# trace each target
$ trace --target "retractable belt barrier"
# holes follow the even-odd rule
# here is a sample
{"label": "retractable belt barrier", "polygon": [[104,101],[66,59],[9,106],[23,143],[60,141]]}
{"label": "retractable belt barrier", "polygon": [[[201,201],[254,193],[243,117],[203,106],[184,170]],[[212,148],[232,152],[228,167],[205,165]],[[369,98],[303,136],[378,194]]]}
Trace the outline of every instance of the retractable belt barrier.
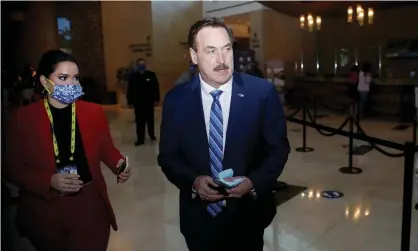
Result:
{"label": "retractable belt barrier", "polygon": [[[349,141],[348,166],[339,168],[340,172],[346,174],[360,174],[363,170],[353,166],[353,140],[355,139],[368,142],[372,148],[389,157],[404,157],[403,203],[402,216],[401,251],[410,251],[411,223],[413,203],[414,169],[415,154],[418,150],[416,143],[416,138],[417,122],[415,118],[413,125],[413,139],[402,144],[374,137],[368,136],[365,131],[361,128],[358,113],[357,102],[352,102],[338,109],[330,109],[340,111],[349,108],[350,114],[344,121],[339,128],[334,128],[316,123],[316,114],[318,99],[314,96],[314,101],[305,103],[299,108],[294,111],[290,115],[286,117],[287,121],[302,125],[302,146],[295,149],[296,151],[305,153],[314,151],[313,147],[307,147],[306,136],[306,128],[309,127],[316,129],[321,134],[325,136],[331,136],[338,135],[347,137]],[[380,147],[384,146],[401,152],[395,153],[390,153]],[[302,119],[294,118],[301,111],[303,112]],[[313,108],[314,116],[311,115],[309,107]],[[349,125],[348,131],[342,129]],[[328,108],[332,107],[322,104]],[[353,130],[356,126],[356,132]]]}

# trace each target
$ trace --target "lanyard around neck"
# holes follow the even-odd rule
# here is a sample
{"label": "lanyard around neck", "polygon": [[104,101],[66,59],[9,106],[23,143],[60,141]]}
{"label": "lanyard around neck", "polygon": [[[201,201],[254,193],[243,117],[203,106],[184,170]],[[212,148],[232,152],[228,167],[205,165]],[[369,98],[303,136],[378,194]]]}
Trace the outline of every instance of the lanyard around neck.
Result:
{"label": "lanyard around neck", "polygon": [[[54,151],[56,158],[56,163],[60,163],[59,154],[59,150],[56,137],[54,131],[54,123],[52,114],[47,99],[44,99],[44,105],[49,119],[51,124],[52,129],[53,143]],[[72,161],[74,160],[75,144],[75,138],[76,120],[76,116],[75,103],[72,103],[72,107],[71,118],[72,116],[71,125],[71,154],[69,160]]]}

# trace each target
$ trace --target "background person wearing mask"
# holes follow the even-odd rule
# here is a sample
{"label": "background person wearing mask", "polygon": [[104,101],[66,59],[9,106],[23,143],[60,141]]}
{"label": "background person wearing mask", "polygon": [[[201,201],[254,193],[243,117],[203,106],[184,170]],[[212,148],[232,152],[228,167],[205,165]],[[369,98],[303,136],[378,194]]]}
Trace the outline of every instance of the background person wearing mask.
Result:
{"label": "background person wearing mask", "polygon": [[[218,18],[207,18],[197,22],[190,28],[188,38],[190,54],[193,61],[199,68],[199,74],[186,84],[177,86],[166,95],[163,107],[160,144],[158,162],[169,181],[180,189],[180,228],[190,251],[208,251],[241,250],[262,251],[264,230],[272,221],[276,213],[276,207],[272,192],[287,161],[289,150],[286,128],[286,119],[275,86],[260,78],[234,72],[233,52],[232,48],[233,38],[232,31]],[[222,170],[232,169],[235,175],[230,181],[238,179],[242,182],[233,188],[223,188],[213,181]]]}
{"label": "background person wearing mask", "polygon": [[148,134],[151,140],[156,140],[154,129],[154,108],[158,103],[160,101],[159,84],[156,74],[154,72],[147,70],[145,59],[137,59],[137,66],[134,72],[130,75],[127,90],[127,101],[129,106],[133,107],[135,114],[136,128],[137,140],[134,145],[138,146],[144,144],[145,140],[145,125],[147,126]]}
{"label": "background person wearing mask", "polygon": [[198,72],[198,68],[197,65],[193,64],[193,62],[189,62],[189,69],[187,71],[183,72],[179,79],[175,82],[175,86],[185,83],[192,79],[193,76]]}
{"label": "background person wearing mask", "polygon": [[[79,81],[79,71],[78,64],[72,56],[60,50],[52,50],[44,54],[39,63],[37,79],[46,90],[48,94],[46,98],[17,110],[12,116],[6,135],[6,168],[2,170],[5,178],[20,188],[17,217],[17,224],[21,234],[28,237],[38,251],[48,251],[65,250],[72,251],[85,250],[106,251],[111,227],[117,230],[116,220],[108,197],[105,180],[101,172],[101,161],[116,174],[119,168],[125,161],[120,152],[114,147],[103,107],[99,105],[78,100],[83,94]],[[130,175],[130,171],[117,176],[119,182],[126,182]]]}

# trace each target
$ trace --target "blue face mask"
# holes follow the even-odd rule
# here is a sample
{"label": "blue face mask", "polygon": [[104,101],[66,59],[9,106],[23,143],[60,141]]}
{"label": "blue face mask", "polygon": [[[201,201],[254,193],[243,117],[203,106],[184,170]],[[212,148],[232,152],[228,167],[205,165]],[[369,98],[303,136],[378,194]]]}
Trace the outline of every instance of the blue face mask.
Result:
{"label": "blue face mask", "polygon": [[67,104],[71,104],[73,103],[81,97],[84,93],[82,89],[81,85],[77,84],[76,85],[72,84],[68,85],[58,85],[54,84],[51,80],[47,80],[54,86],[54,90],[51,94],[50,92],[51,97],[57,100],[62,103]]}
{"label": "blue face mask", "polygon": [[137,68],[139,71],[145,71],[146,70],[146,66],[141,64],[142,65],[138,65]]}

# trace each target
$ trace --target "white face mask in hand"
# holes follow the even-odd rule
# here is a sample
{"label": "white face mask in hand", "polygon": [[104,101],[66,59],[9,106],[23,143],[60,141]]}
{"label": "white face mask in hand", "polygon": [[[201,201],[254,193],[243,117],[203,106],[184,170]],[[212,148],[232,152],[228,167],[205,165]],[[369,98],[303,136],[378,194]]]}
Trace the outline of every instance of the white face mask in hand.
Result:
{"label": "white face mask in hand", "polygon": [[218,176],[217,180],[221,183],[228,187],[235,187],[242,183],[244,180],[244,178],[239,178],[229,181],[225,180],[228,178],[232,178],[234,174],[234,172],[232,169],[228,169],[219,173]]}

